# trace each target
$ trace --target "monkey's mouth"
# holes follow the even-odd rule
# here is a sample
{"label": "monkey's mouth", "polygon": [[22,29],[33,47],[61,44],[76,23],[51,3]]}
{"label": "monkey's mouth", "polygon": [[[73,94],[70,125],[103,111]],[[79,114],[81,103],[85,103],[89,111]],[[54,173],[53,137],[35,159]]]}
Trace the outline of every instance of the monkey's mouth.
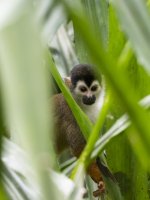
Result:
{"label": "monkey's mouth", "polygon": [[90,97],[84,96],[83,95],[83,99],[82,99],[84,104],[87,105],[91,105],[95,103],[96,99],[96,97],[94,95]]}

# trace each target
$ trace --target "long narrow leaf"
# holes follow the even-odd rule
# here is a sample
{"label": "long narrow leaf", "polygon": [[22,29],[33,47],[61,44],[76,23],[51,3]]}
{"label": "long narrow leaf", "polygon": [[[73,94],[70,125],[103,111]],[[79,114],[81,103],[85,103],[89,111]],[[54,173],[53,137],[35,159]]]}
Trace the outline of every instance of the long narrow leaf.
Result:
{"label": "long narrow leaf", "polygon": [[110,95],[108,98],[108,95],[105,99],[101,112],[99,114],[96,124],[95,124],[93,129],[86,146],[79,159],[77,162],[77,164],[72,174],[72,178],[75,178],[77,174],[79,169],[80,169],[80,165],[84,165],[85,167],[86,168],[90,161],[89,159],[88,161],[88,158],[90,155],[94,146],[94,145],[99,137],[100,133],[101,130],[107,113],[110,103]]}
{"label": "long narrow leaf", "polygon": [[144,0],[124,0],[113,0],[113,2],[117,10],[119,17],[120,20],[124,30],[127,34],[131,42],[140,62],[142,63],[146,71],[150,73],[150,65],[149,67],[150,59],[149,53],[150,45],[149,41],[150,39],[150,25],[149,27],[150,16],[145,4]]}
{"label": "long narrow leaf", "polygon": [[52,140],[50,140],[52,130],[48,120],[48,115],[49,105],[47,104],[48,94],[48,89],[46,72],[42,63],[44,52],[41,46],[43,46],[40,34],[39,33],[39,27],[36,22],[34,13],[32,9],[32,1],[16,0],[12,2],[6,1],[5,2],[2,7],[0,6],[0,59],[1,63],[0,68],[0,76],[2,89],[4,112],[5,110],[5,121],[10,134],[14,141],[19,144],[28,152],[29,160],[29,164],[31,168],[34,168],[35,176],[31,177],[30,181],[36,185],[40,194],[37,199],[49,199],[50,195],[52,198],[56,195],[55,191],[56,187],[54,187],[51,181],[47,176],[48,172],[47,173],[48,159],[51,167],[55,167],[55,157],[52,145]]}

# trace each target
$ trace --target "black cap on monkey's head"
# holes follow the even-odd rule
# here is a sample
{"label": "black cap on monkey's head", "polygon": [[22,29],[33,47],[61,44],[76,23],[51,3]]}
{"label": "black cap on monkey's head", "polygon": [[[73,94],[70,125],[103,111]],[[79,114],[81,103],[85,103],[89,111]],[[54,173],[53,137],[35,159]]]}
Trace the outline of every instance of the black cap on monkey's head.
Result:
{"label": "black cap on monkey's head", "polygon": [[75,66],[74,67],[71,71],[71,81],[73,86],[75,87],[77,83],[79,80],[83,80],[87,85],[88,86],[90,86],[93,81],[96,80],[97,80],[95,73],[93,67],[94,69],[94,67],[88,64],[79,64]]}

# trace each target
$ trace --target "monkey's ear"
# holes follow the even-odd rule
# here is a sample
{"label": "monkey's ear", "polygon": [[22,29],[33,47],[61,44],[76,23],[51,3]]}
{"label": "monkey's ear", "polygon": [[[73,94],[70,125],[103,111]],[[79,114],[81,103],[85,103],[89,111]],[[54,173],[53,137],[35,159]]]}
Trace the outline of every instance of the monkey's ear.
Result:
{"label": "monkey's ear", "polygon": [[67,77],[63,78],[63,79],[65,83],[68,88],[71,88],[72,83],[71,82],[71,78],[70,77]]}

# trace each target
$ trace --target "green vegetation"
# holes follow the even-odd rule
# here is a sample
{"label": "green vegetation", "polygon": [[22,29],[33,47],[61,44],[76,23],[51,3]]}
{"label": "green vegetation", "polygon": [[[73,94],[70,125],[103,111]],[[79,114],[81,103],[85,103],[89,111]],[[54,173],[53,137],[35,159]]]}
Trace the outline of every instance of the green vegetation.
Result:
{"label": "green vegetation", "polygon": [[[46,0],[42,1],[38,0],[33,1],[17,0],[10,2],[6,0],[0,3],[0,111],[0,153],[1,157],[0,164],[1,180],[0,199],[4,200],[9,198],[13,200],[46,200],[51,199],[76,200],[83,199],[82,191],[85,181],[88,194],[87,200],[94,200],[92,193],[95,189],[95,185],[89,178],[84,179],[87,165],[99,156],[117,180],[113,182],[106,174],[102,174],[106,187],[106,193],[98,199],[115,200],[150,200],[150,184],[149,180],[150,166],[150,115],[149,111],[150,103],[150,58],[149,54],[150,46],[150,25],[149,1],[139,0],[91,0],[70,1],[66,0]],[[64,83],[61,77],[68,76],[71,68],[78,63],[88,63],[93,64],[98,75],[103,75],[106,88],[103,107],[95,124],[93,125],[73,99],[69,90]],[[87,142],[86,146],[79,159],[75,162],[69,159],[68,154],[62,155],[58,165],[58,157],[55,153],[53,143],[53,119],[51,115],[52,107],[49,103],[49,98],[60,88],[78,123]],[[103,152],[105,149],[106,157]]]}

